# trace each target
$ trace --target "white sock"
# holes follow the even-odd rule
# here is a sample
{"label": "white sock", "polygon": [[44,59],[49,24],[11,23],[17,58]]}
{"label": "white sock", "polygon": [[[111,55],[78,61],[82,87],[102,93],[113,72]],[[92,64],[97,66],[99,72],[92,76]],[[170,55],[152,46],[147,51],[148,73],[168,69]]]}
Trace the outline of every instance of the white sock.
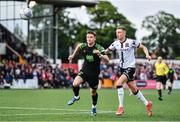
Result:
{"label": "white sock", "polygon": [[74,96],[75,99],[79,99],[79,96]]}
{"label": "white sock", "polygon": [[124,96],[124,92],[123,88],[118,88],[117,90],[118,94],[119,106],[119,107],[123,107]]}
{"label": "white sock", "polygon": [[96,105],[92,105],[92,108],[96,108]]}
{"label": "white sock", "polygon": [[138,92],[135,96],[140,100],[146,105],[148,104],[148,102],[141,92],[139,90]]}

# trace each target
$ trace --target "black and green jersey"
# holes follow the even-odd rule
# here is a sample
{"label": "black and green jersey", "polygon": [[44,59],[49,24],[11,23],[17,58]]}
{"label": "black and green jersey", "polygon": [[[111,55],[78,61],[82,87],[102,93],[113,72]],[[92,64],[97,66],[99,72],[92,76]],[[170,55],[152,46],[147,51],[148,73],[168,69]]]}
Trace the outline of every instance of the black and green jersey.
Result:
{"label": "black and green jersey", "polygon": [[168,77],[171,81],[172,80],[174,79],[174,72],[175,74],[174,69],[170,68],[169,68]]}
{"label": "black and green jersey", "polygon": [[94,50],[98,50],[103,54],[105,50],[104,49],[102,46],[96,43],[93,47],[88,47],[87,43],[82,43],[80,47],[80,51],[82,54],[84,58],[84,62],[81,70],[85,73],[95,75],[99,75],[100,69],[100,60],[101,60],[98,55],[97,55],[93,53]]}

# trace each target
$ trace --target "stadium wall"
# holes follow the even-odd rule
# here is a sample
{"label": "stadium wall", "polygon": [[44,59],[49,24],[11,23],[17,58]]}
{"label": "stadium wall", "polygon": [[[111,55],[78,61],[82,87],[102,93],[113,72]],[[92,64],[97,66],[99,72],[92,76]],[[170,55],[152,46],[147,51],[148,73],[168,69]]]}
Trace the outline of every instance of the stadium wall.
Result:
{"label": "stadium wall", "polygon": [[[140,89],[156,89],[156,81],[154,80],[135,80],[136,84],[139,90]],[[116,88],[116,81],[112,81],[111,79],[102,79],[100,82],[100,86],[98,87],[103,88]],[[173,89],[180,89],[180,80],[175,80],[173,84]],[[128,88],[128,87],[126,84],[122,87],[127,88]],[[168,83],[167,84],[168,86]]]}
{"label": "stadium wall", "polygon": [[19,79],[16,81],[17,80],[13,80],[12,85],[7,83],[3,84],[5,85],[0,87],[1,89],[1,87],[4,88],[10,89],[8,88],[15,89],[38,89],[39,88],[38,83],[38,79],[36,78],[32,78],[34,79],[26,79],[26,81],[25,83],[23,79]]}
{"label": "stadium wall", "polygon": [[[27,79],[25,83],[23,80],[24,79],[18,79],[18,81],[13,80],[13,81],[12,85],[6,83],[6,84],[3,85],[5,86],[0,86],[0,88],[4,88],[19,89],[37,89],[39,88],[38,83],[38,79],[36,78],[32,79]],[[156,81],[154,80],[135,80],[136,83],[139,89],[156,89]],[[103,79],[103,82],[101,79],[99,86],[99,88],[115,88],[116,86],[116,82],[114,82],[110,79]],[[173,85],[173,89],[180,89],[180,80],[175,80]],[[129,88],[125,85],[124,86],[125,88]]]}

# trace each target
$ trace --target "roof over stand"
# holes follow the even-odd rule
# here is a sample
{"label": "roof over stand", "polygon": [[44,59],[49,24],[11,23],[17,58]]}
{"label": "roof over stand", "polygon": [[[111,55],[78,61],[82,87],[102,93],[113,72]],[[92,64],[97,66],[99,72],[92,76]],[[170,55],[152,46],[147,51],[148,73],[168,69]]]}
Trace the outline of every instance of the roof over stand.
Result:
{"label": "roof over stand", "polygon": [[[99,1],[100,0],[8,0],[9,1],[23,1],[21,2],[26,1],[29,3],[31,1],[36,1],[36,3],[41,4],[50,4],[60,7],[78,7],[82,5],[84,5],[88,7],[92,7],[96,5]],[[2,1],[4,1],[2,0],[0,0]],[[4,0],[5,2],[6,0]]]}

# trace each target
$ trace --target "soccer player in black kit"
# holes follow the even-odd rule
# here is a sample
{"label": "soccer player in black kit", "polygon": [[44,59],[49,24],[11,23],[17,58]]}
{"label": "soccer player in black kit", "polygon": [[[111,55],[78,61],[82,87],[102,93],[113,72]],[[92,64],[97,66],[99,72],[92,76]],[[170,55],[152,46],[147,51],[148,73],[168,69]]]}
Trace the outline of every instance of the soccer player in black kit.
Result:
{"label": "soccer player in black kit", "polygon": [[80,99],[79,92],[80,88],[79,85],[84,82],[86,82],[89,84],[90,90],[92,97],[92,106],[91,113],[92,115],[96,115],[96,106],[98,98],[98,95],[97,90],[99,81],[98,77],[100,72],[100,63],[101,59],[107,62],[109,61],[109,60],[108,56],[104,54],[105,49],[100,45],[95,42],[96,40],[96,33],[93,31],[88,31],[86,34],[86,43],[81,43],[78,45],[77,46],[74,51],[68,58],[69,61],[72,61],[73,58],[75,58],[75,56],[81,53],[83,53],[82,54],[84,58],[84,62],[82,68],[79,72],[77,76],[75,78],[73,82],[73,90],[74,94],[73,98],[69,101],[68,100],[68,105],[72,105],[72,104]]}
{"label": "soccer player in black kit", "polygon": [[172,64],[169,65],[169,70],[167,75],[168,77],[169,82],[168,89],[168,94],[170,95],[172,91],[173,83],[176,78],[177,80],[177,77],[175,71],[172,66]]}

